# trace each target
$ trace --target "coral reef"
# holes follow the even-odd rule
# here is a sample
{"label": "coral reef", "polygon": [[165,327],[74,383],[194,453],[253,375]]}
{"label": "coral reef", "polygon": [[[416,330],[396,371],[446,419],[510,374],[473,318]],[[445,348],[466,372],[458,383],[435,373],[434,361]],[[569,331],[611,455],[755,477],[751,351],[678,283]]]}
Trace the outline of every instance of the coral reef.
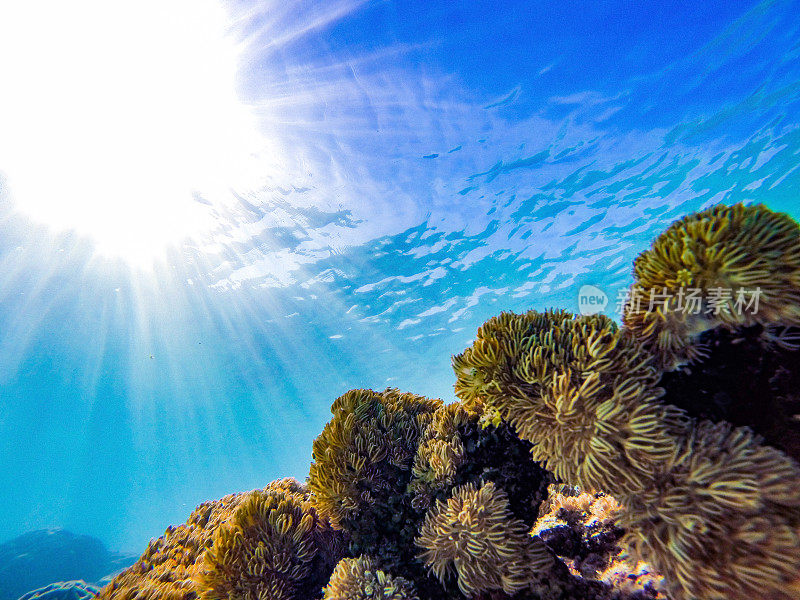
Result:
{"label": "coral reef", "polygon": [[97,598],[112,600],[194,600],[197,596],[197,589],[193,579],[202,565],[201,560],[217,529],[230,517],[241,502],[247,498],[247,493],[226,495],[223,499],[202,503],[191,513],[185,524],[176,527],[170,526],[160,538],[152,540],[139,560],[112,580],[101,592]]}
{"label": "coral reef", "polygon": [[[638,256],[634,263],[635,278],[623,318],[624,325],[657,357],[661,367],[667,371],[702,357],[706,349],[698,341],[699,334],[720,326],[730,328],[757,324],[792,326],[800,326],[800,226],[786,214],[773,212],[762,205],[746,206],[738,204],[730,207],[719,205],[707,210],[689,215],[673,224],[655,240],[651,248]],[[750,306],[755,292],[758,306]]]}
{"label": "coral reef", "polygon": [[343,552],[344,544],[327,522],[318,517],[306,488],[292,479],[274,481],[262,490],[228,496],[218,501],[204,503],[194,510],[185,524],[169,528],[162,537],[151,542],[139,561],[115,578],[98,597],[116,600],[181,600],[234,598],[268,598],[279,600],[312,597],[319,591]]}
{"label": "coral reef", "polygon": [[547,546],[537,538],[529,536],[529,527],[513,517],[509,510],[507,494],[490,482],[478,488],[470,484],[457,488],[446,502],[438,501],[425,519],[416,542],[422,550],[420,557],[441,582],[454,575],[460,590],[468,597],[474,597],[480,592],[500,590],[513,594],[529,587],[539,572],[548,571],[553,567],[554,560]]}
{"label": "coral reef", "polygon": [[361,556],[357,558],[344,558],[337,565],[324,592],[324,600],[419,600],[414,587],[413,583],[401,577],[395,577],[376,567],[371,559],[365,556]]}
{"label": "coral reef", "polygon": [[30,591],[19,598],[19,600],[88,600],[94,597],[99,592],[99,588],[92,586],[81,580],[77,581],[56,582],[38,589]]}
{"label": "coral reef", "polygon": [[503,313],[480,326],[474,346],[452,359],[456,377],[456,394],[467,404],[481,400],[515,428],[520,437],[532,443],[533,458],[544,464],[562,480],[587,489],[606,489],[635,493],[648,485],[659,465],[676,451],[675,437],[687,427],[681,410],[657,402],[663,391],[657,387],[659,376],[652,360],[635,340],[619,330],[611,320],[603,315],[575,318],[565,311],[530,312],[522,315]]}
{"label": "coral reef", "polygon": [[618,543],[624,532],[616,523],[622,508],[614,498],[601,492],[577,492],[578,488],[559,486],[567,490],[553,490],[548,500],[541,508],[542,515],[535,524],[532,534],[539,535],[545,542],[575,573],[587,578],[597,579],[599,573],[609,567],[613,559],[620,549]]}
{"label": "coral reef", "polygon": [[657,574],[645,563],[631,560],[621,548],[621,540],[625,532],[617,522],[624,509],[616,499],[601,492],[583,492],[578,488],[561,484],[551,487],[549,500],[541,506],[541,515],[531,533],[537,535],[563,560],[572,573],[588,580],[600,581],[609,585],[623,598],[665,598],[663,577]]}
{"label": "coral reef", "polygon": [[[575,317],[562,311],[505,313],[483,324],[472,347],[454,358],[457,395],[467,404],[480,400],[533,445],[533,454],[566,483],[616,495],[624,507],[618,523],[627,530],[623,545],[664,573],[669,594],[675,599],[788,598],[797,596],[800,566],[800,466],[784,450],[796,457],[797,356],[794,327],[800,314],[800,230],[792,220],[761,207],[719,207],[687,217],[670,227],[635,264],[635,294],[657,290],[677,296],[679,288],[690,285],[704,292],[723,287],[737,291],[751,286],[763,292],[760,312],[753,314],[733,310],[732,301],[712,312],[706,297],[700,315],[686,315],[669,304],[662,310],[628,304],[622,331],[603,316]],[[763,445],[764,439],[747,428],[735,428],[727,420],[763,431],[776,446]],[[765,400],[754,407],[753,397]],[[692,368],[679,367],[693,360]]]}
{"label": "coral reef", "polygon": [[211,545],[206,551],[199,571],[194,577],[201,600],[224,600],[231,598],[254,600],[265,598],[276,600],[297,600],[314,597],[326,581],[336,561],[335,534],[325,522],[320,521],[305,489],[291,479],[275,482],[263,490],[254,491],[238,506],[232,516],[215,531]]}
{"label": "coral reef", "polygon": [[[603,315],[577,317],[565,311],[502,313],[479,327],[474,345],[453,358],[458,402],[450,404],[394,390],[353,390],[334,400],[331,419],[315,442],[307,486],[281,479],[263,489],[200,505],[185,523],[152,542],[136,564],[115,578],[98,598],[131,600],[790,600],[800,597],[800,315],[800,230],[791,219],[760,206],[736,206],[695,213],[673,224],[634,264],[635,280],[622,328]],[[688,314],[671,303],[687,285],[699,290],[700,313]],[[745,314],[734,310],[739,290],[760,289],[760,311]],[[662,307],[641,307],[632,297],[652,294],[668,298]]]}

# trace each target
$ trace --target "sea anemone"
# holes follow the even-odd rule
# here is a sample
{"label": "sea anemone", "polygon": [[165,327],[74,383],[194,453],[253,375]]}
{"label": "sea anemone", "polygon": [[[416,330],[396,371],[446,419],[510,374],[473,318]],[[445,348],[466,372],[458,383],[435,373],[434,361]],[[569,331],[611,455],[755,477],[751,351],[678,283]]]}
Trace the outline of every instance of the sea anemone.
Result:
{"label": "sea anemone", "polygon": [[334,527],[343,528],[356,517],[387,497],[402,494],[405,481],[409,478],[419,437],[434,410],[441,406],[441,401],[388,389],[382,392],[370,390],[351,390],[336,400],[331,409],[334,416],[314,442],[309,479],[309,486],[315,497],[315,503],[319,511],[329,517]]}
{"label": "sea anemone", "polygon": [[206,548],[210,545],[216,529],[230,518],[235,510],[249,495],[245,493],[228,495],[219,500],[203,503],[194,510],[185,523],[176,527],[170,526],[160,538],[151,541],[145,551],[136,563],[115,577],[97,596],[102,600],[194,600],[199,593],[194,578],[200,567]]}
{"label": "sea anemone", "polygon": [[352,390],[337,399],[332,406],[333,417],[313,444],[309,483],[317,510],[331,522],[334,527],[348,533],[350,554],[355,555],[369,552],[380,567],[392,571],[413,559],[412,543],[421,516],[411,505],[411,498],[406,493],[420,436],[435,410],[442,406],[442,401],[388,389],[382,392],[367,390]]}
{"label": "sea anemone", "polygon": [[729,207],[720,205],[685,217],[674,223],[656,239],[651,248],[638,256],[634,263],[635,278],[623,315],[624,324],[657,358],[661,367],[668,371],[705,355],[705,347],[697,343],[699,334],[719,326],[730,328],[753,325],[800,325],[800,227],[788,215],[771,211],[762,205],[745,206],[739,204]]}
{"label": "sea anemone", "polygon": [[373,560],[366,556],[360,556],[356,558],[344,558],[336,566],[328,584],[324,590],[324,600],[419,600],[413,584],[409,581],[401,577],[395,577],[376,567]]}
{"label": "sea anemone", "polygon": [[586,489],[606,490],[615,493],[633,493],[646,487],[660,465],[676,452],[676,438],[687,426],[683,411],[657,401],[663,392],[657,385],[659,374],[648,355],[634,339],[617,329],[613,321],[602,315],[576,317],[565,311],[528,312],[521,315],[505,312],[480,326],[473,346],[452,359],[457,378],[455,393],[466,403],[482,401],[516,429],[519,436],[533,444],[532,455],[565,482]]}
{"label": "sea anemone", "polygon": [[553,556],[541,540],[530,536],[526,525],[513,517],[509,510],[507,494],[490,482],[479,488],[470,483],[456,489],[447,501],[438,501],[428,514],[415,541],[421,549],[420,557],[433,574],[444,584],[453,575],[457,580],[458,587],[465,596],[473,597],[482,592],[501,590],[511,595],[530,586],[538,572],[550,570],[555,562]]}
{"label": "sea anemone", "polygon": [[619,522],[628,532],[626,541],[634,556],[644,559],[666,575],[670,597],[675,599],[732,600],[787,600],[798,597],[788,589],[792,582],[800,579],[800,466],[780,451],[760,444],[759,438],[746,428],[734,428],[725,423],[701,422],[684,441],[662,477],[651,487],[639,494],[622,499],[626,509]]}
{"label": "sea anemone", "polygon": [[294,482],[277,482],[262,490],[254,491],[238,506],[231,518],[215,532],[211,547],[206,551],[202,565],[195,579],[201,600],[226,600],[233,598],[240,600],[304,600],[317,597],[335,563],[325,551],[321,551],[328,541],[326,524],[320,521],[304,489]]}

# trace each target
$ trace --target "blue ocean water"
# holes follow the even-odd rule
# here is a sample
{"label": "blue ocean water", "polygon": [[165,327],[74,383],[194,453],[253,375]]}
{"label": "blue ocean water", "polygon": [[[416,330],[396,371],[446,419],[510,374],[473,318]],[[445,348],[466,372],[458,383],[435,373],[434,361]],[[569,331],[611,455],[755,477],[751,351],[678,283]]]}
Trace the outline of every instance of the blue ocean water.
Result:
{"label": "blue ocean water", "polygon": [[271,109],[260,127],[284,154],[285,167],[255,189],[235,189],[236,202],[223,208],[198,197],[217,225],[202,237],[174,244],[148,268],[98,253],[90,235],[51,227],[21,212],[5,176],[0,207],[0,451],[0,541],[37,529],[57,527],[97,537],[114,550],[137,553],[169,524],[183,521],[196,503],[232,492],[257,488],[280,476],[306,477],[312,441],[328,419],[330,402],[348,389],[393,387],[452,400],[451,356],[468,346],[481,322],[501,311],[562,307],[577,312],[580,286],[595,285],[610,298],[605,312],[616,317],[616,297],[631,283],[631,262],[674,218],[717,203],[758,202],[800,218],[800,2],[786,1],[708,3],[606,1],[573,3],[396,1],[331,3],[291,2],[265,10],[243,1],[226,4],[239,35],[250,41],[242,52],[237,92],[246,102]]}

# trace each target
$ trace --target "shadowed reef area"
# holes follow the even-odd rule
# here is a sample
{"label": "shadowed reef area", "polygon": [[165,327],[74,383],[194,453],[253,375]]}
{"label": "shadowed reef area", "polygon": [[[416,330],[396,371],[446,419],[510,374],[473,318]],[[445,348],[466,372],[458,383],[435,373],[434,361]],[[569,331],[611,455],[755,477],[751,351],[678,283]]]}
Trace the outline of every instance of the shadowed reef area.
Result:
{"label": "shadowed reef area", "polygon": [[459,600],[582,600],[791,600],[800,597],[800,283],[800,229],[793,219],[762,206],[717,206],[675,222],[634,262],[634,277],[621,327],[604,315],[576,316],[561,310],[499,314],[480,327],[472,346],[453,358],[458,401],[451,404],[395,390],[351,390],[333,402],[331,419],[313,444],[313,459],[306,484],[289,479],[199,505],[186,522],[152,541],[139,560],[98,593],[103,600]]}

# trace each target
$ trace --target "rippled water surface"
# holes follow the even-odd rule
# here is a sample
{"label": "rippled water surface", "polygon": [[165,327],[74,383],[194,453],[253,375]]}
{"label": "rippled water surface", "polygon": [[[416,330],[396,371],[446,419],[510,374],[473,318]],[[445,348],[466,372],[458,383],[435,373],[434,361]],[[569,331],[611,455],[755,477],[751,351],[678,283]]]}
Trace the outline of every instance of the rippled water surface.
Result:
{"label": "rippled water surface", "polygon": [[[671,220],[715,203],[760,202],[800,219],[800,3],[779,1],[732,2],[714,10],[680,3],[584,3],[570,9],[554,3],[502,2],[393,2],[285,3],[256,7],[241,1],[224,6],[239,44],[236,96],[249,108],[259,139],[247,179],[231,181],[221,195],[195,189],[193,207],[211,224],[172,241],[145,263],[102,251],[102,243],[77,223],[59,227],[24,209],[9,167],[3,176],[0,234],[0,496],[0,541],[36,528],[58,526],[99,537],[112,548],[136,551],[203,500],[258,487],[279,476],[306,477],[312,441],[328,419],[330,402],[349,388],[390,386],[452,400],[451,355],[465,349],[481,322],[500,311],[559,306],[576,312],[579,287],[594,284],[610,297],[606,312],[615,317],[617,294],[631,282],[631,262]],[[142,235],[161,218],[156,207],[141,215],[134,197],[119,211]],[[117,187],[103,188],[112,206]]]}

